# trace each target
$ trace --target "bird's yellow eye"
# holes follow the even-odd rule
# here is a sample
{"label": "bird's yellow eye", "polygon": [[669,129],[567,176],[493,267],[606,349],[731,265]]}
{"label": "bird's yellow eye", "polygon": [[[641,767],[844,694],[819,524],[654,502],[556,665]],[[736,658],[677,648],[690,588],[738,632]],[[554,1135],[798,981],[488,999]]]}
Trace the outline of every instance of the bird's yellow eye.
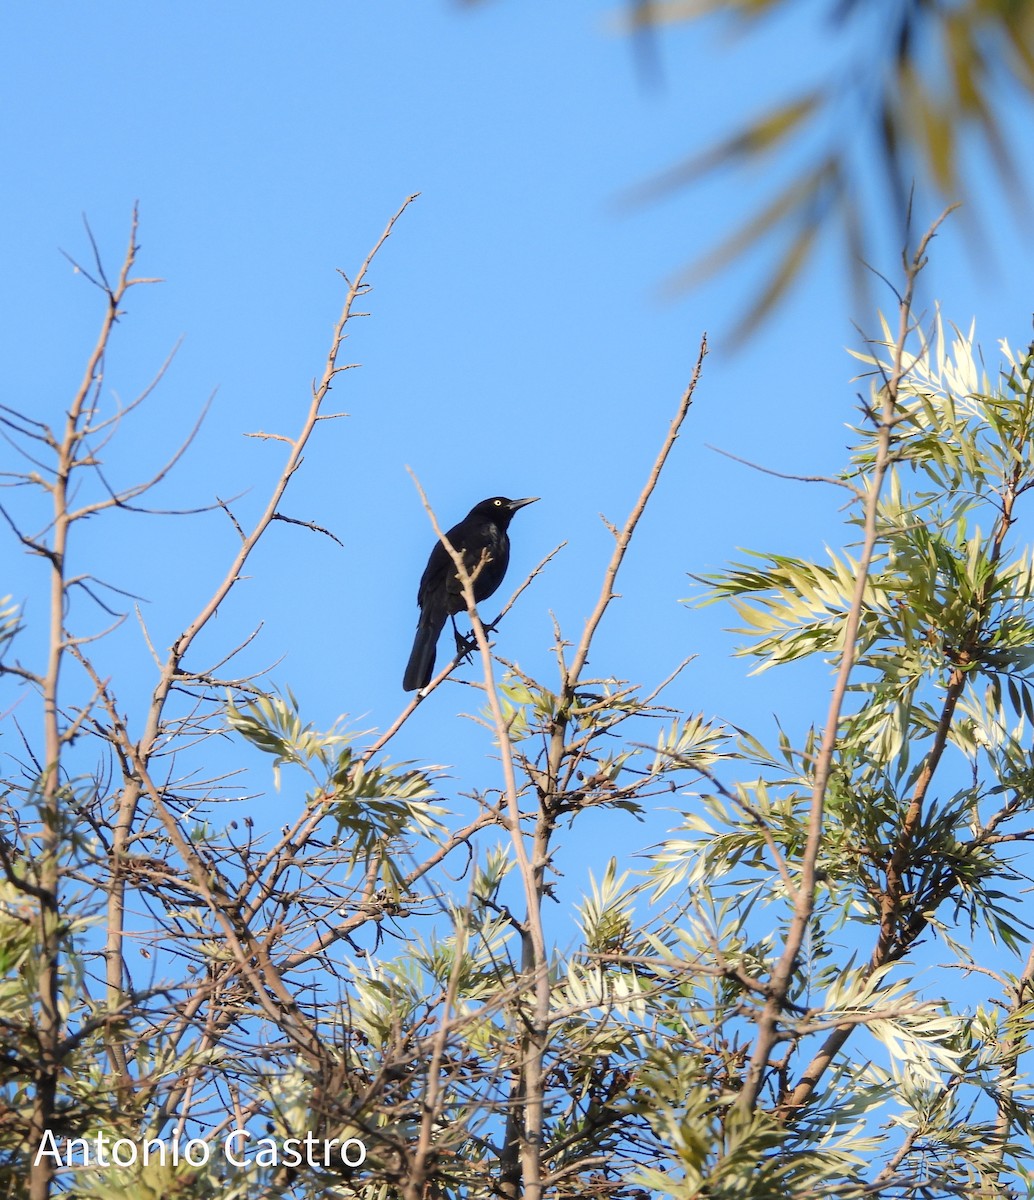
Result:
{"label": "bird's yellow eye", "polygon": [[501,501],[500,499],[496,499],[494,502],[496,506],[500,506],[502,502]]}

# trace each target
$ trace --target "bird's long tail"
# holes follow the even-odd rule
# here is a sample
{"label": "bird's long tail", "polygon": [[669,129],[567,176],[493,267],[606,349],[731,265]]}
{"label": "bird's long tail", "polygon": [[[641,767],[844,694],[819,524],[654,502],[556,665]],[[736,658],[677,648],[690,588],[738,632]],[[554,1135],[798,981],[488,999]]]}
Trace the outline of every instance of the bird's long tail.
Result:
{"label": "bird's long tail", "polygon": [[405,691],[414,691],[424,687],[430,682],[434,670],[437,643],[446,619],[446,613],[423,613],[418,624],[413,646],[404,676],[403,687]]}

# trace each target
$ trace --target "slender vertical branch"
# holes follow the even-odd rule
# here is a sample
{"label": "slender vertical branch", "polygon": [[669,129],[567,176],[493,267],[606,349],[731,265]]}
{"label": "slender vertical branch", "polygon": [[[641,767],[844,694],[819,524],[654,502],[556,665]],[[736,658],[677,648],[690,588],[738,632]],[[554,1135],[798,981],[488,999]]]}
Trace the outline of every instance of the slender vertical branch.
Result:
{"label": "slender vertical branch", "polygon": [[615,546],[606,570],[597,603],[589,617],[573,658],[565,673],[562,683],[564,695],[572,694],[587,660],[594,635],[615,594],[613,588],[632,537],[652,495],[690,409],[708,350],[706,333],[701,339],[697,358],[690,381],[681,397],[666,436],[643,488],[622,528],[614,531]]}
{"label": "slender vertical branch", "polygon": [[403,1191],[403,1200],[424,1200],[427,1185],[431,1172],[435,1126],[442,1114],[441,1077],[452,1019],[456,1004],[466,951],[467,930],[462,918],[455,923],[453,956],[441,1019],[431,1038],[431,1046],[417,1143]]}
{"label": "slender vertical branch", "polygon": [[[494,667],[488,635],[475,605],[474,582],[479,568],[469,572],[461,554],[447,539],[416,476],[414,480],[435,532],[455,566],[481,659],[484,687],[492,715],[502,767],[508,826],[524,891],[526,917],[520,927],[522,946],[522,972],[526,987],[532,987],[534,996],[531,1010],[519,1016],[524,1025],[512,1105],[507,1117],[507,1131],[504,1137],[504,1163],[501,1184],[503,1196],[520,1195],[526,1200],[539,1200],[542,1194],[542,1133],[544,1117],[543,1063],[548,1035],[550,997],[547,956],[541,909],[547,858],[540,845],[537,853],[530,857],[525,843],[509,725],[503,712],[494,677]],[[520,1180],[517,1176],[515,1154],[520,1160]]]}
{"label": "slender vertical branch", "polygon": [[40,1051],[29,1137],[32,1154],[29,1183],[30,1200],[46,1200],[51,1190],[53,1168],[49,1158],[37,1163],[35,1149],[53,1122],[62,1067],[60,1049],[64,1036],[59,1001],[61,983],[60,856],[64,838],[65,820],[61,758],[64,741],[61,725],[60,678],[68,647],[65,626],[69,543],[74,517],[69,508],[69,498],[86,422],[103,380],[103,361],[125,294],[136,281],[129,277],[137,257],[137,214],[134,210],[128,244],[116,284],[101,284],[108,298],[101,326],[78,388],[68,408],[62,436],[52,444],[55,456],[54,477],[50,487],[52,503],[52,538],[47,556],[50,566],[49,634],[47,666],[43,679],[44,764],[41,793],[42,829],[35,878],[39,889],[38,932],[39,955],[37,1031]]}
{"label": "slender vertical branch", "polygon": [[[876,455],[864,502],[864,532],[852,600],[846,616],[840,659],[826,717],[821,743],[815,762],[807,835],[802,857],[792,916],[783,950],[768,981],[768,997],[759,1016],[752,1055],[736,1105],[742,1117],[752,1112],[758,1101],[769,1060],[778,1039],[778,1027],[814,910],[817,864],[822,837],[825,799],[837,743],[840,718],[850,676],[856,661],[858,636],[870,568],[878,540],[878,513],[881,490],[892,463],[892,440],[897,421],[900,386],[907,372],[906,345],[913,328],[913,301],[916,282],[926,262],[926,250],[940,225],[950,213],[946,210],[923,236],[913,256],[905,263],[905,287],[899,300],[898,323],[890,375],[884,383],[881,414],[876,433]],[[814,1087],[816,1080],[810,1074],[793,1095],[795,1105]]]}

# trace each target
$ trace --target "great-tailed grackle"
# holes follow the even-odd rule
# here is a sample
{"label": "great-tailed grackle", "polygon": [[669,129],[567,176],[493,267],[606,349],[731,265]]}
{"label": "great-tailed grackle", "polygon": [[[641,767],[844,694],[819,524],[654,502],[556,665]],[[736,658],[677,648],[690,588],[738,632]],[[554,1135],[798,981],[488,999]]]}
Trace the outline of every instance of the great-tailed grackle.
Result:
{"label": "great-tailed grackle", "polygon": [[[509,557],[508,527],[516,511],[538,499],[534,497],[515,500],[497,496],[485,500],[476,505],[463,520],[448,530],[445,536],[455,551],[461,555],[465,570],[473,577],[474,599],[479,603],[491,596],[500,585],[507,569]],[[417,598],[420,615],[413,647],[405,673],[403,686],[406,691],[419,690],[430,682],[434,669],[437,641],[447,618],[466,609],[462,585],[454,562],[442,542],[438,541],[434,546],[419,584]]]}

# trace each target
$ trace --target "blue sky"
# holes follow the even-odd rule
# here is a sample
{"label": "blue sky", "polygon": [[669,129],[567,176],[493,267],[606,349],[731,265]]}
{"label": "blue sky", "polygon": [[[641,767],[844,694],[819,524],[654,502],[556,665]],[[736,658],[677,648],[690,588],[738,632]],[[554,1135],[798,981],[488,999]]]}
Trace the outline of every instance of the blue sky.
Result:
{"label": "blue sky", "polygon": [[[110,270],[120,262],[134,202],[140,203],[141,273],[166,282],[134,293],[110,355],[108,386],[130,399],[182,338],[172,369],[110,455],[110,475],[126,484],[153,470],[213,396],[201,434],[154,500],[159,507],[194,507],[234,495],[242,522],[257,513],[282,460],[279,448],[240,435],[297,429],[342,299],[338,268],[353,271],[406,195],[420,192],[373,268],[368,320],[352,325],[347,355],[363,367],[340,380],[331,405],[352,415],[322,428],[283,510],[333,530],[345,546],[286,525],[274,528],[212,634],[221,645],[265,622],[246,660],[297,692],[307,718],[324,727],[347,712],[363,727],[386,727],[406,701],[399,685],[416,618],[415,588],[433,537],[405,467],[415,471],[446,524],[490,493],[542,496],[513,526],[512,584],[560,540],[569,546],[503,626],[499,649],[550,683],[551,611],[574,640],[598,592],[611,541],[596,514],[623,520],[640,489],[707,329],[713,344],[692,414],[629,560],[592,660],[597,671],[654,684],[684,655],[699,655],[670,699],[768,735],[775,709],[801,728],[823,717],[828,695],[809,675],[747,677],[748,663],[729,659],[731,613],[679,604],[694,588],[687,576],[717,569],[743,546],[805,555],[842,540],[839,493],[764,477],[713,453],[710,444],[788,472],[835,473],[841,466],[855,399],[852,318],[874,328],[873,314],[853,309],[839,251],[828,245],[778,316],[735,352],[727,335],[759,277],[757,264],[740,265],[675,302],[657,297],[664,278],[710,246],[757,202],[762,175],[727,175],[654,204],[623,211],[621,193],[723,133],[836,53],[814,6],[743,45],[720,22],[661,35],[659,79],[645,79],[608,3],[550,5],[501,0],[470,10],[439,0],[377,3],[80,5],[47,1],[0,11],[1,317],[5,404],[54,420],[74,390],[100,318],[100,299],[59,252],[88,261],[85,212]],[[81,552],[114,582],[142,595],[155,642],[167,646],[211,589],[235,539],[227,521],[209,515],[151,521],[124,516],[86,532]],[[989,353],[1000,335],[1020,344],[1029,335],[1033,244],[975,161],[972,182],[988,216],[986,245],[974,253],[956,221],[938,241],[928,284],[953,321],[976,324]],[[397,756],[454,764],[459,789],[495,782],[482,732],[451,718],[472,705],[467,689],[442,688],[394,744]],[[147,654],[133,628],[104,650],[126,693],[147,688]],[[15,556],[4,592],[31,597],[41,567]],[[585,854],[601,868],[615,840],[604,830]],[[893,276],[897,260],[887,239],[880,268]],[[40,621],[43,605],[30,598],[27,618]]]}

